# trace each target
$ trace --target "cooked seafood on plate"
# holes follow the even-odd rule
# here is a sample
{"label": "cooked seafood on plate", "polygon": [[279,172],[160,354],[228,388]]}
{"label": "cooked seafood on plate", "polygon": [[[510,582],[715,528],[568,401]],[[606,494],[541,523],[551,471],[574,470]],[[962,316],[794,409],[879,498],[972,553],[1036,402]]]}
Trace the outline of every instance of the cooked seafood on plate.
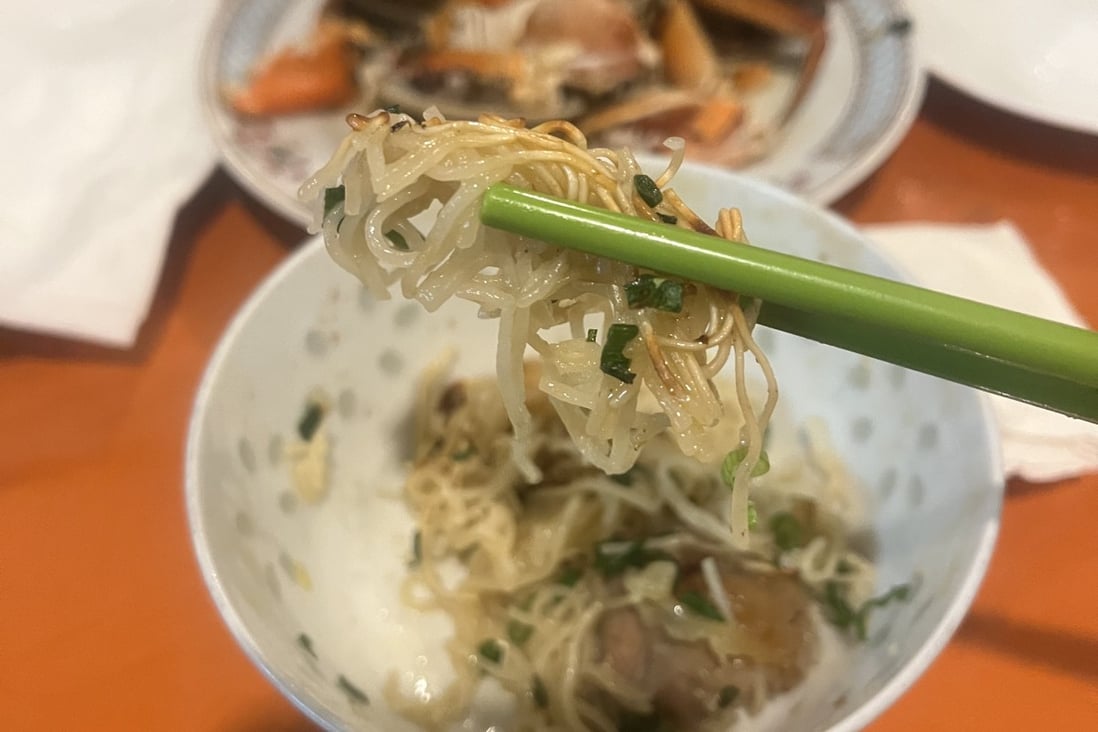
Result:
{"label": "cooked seafood on plate", "polygon": [[532,120],[567,118],[577,121],[597,142],[653,149],[670,133],[685,136],[695,156],[713,162],[740,166],[762,155],[813,82],[826,46],[825,0],[415,0],[409,2],[348,0],[324,5],[311,38],[301,47],[284,47],[257,61],[245,85],[226,90],[234,111],[255,117],[338,107],[354,100],[367,106],[395,105],[417,114],[434,105],[450,117],[473,117],[485,107]]}
{"label": "cooked seafood on plate", "polygon": [[890,154],[916,115],[924,86],[902,0],[606,0],[410,0],[401,4],[392,0],[226,0],[209,33],[203,56],[203,92],[208,125],[231,174],[262,201],[304,227],[311,218],[296,194],[302,179],[322,165],[344,132],[345,115],[356,110],[395,106],[418,117],[432,104],[450,119],[470,119],[485,108],[525,119],[531,126],[551,117],[577,122],[595,145],[667,153],[659,146],[669,134],[686,138],[692,159],[736,168],[817,202],[830,203],[866,177]]}

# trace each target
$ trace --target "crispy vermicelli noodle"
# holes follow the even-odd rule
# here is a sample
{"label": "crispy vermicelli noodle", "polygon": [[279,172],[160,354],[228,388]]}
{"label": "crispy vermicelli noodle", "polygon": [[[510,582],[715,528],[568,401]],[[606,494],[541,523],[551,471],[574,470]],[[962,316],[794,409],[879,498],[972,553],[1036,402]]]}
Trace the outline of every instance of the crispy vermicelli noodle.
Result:
{"label": "crispy vermicelli noodle", "polygon": [[[638,268],[483,227],[479,220],[480,199],[491,184],[504,182],[654,220],[676,218],[678,225],[713,232],[668,186],[684,157],[681,140],[671,141],[672,160],[655,182],[663,201],[651,206],[637,190],[638,163],[627,150],[588,149],[583,134],[569,122],[553,121],[528,129],[519,121],[486,116],[477,121],[447,121],[430,112],[422,125],[406,115],[379,112],[369,116],[350,115],[351,130],[328,164],[302,187],[301,197],[315,202],[316,220],[334,259],[384,299],[392,283],[431,310],[455,295],[479,304],[482,314],[499,318],[497,377],[515,434],[515,458],[528,482],[539,478],[529,457],[530,418],[525,406],[521,364],[528,345],[542,357],[545,366],[538,388],[548,394],[575,442],[590,462],[611,475],[627,471],[653,435],[669,428],[683,454],[710,462],[730,449],[717,425],[726,412],[712,379],[735,354],[738,403],[748,452],[737,473],[730,512],[730,542],[746,547],[748,478],[759,457],[763,432],[778,394],[769,361],[753,341],[754,305],[744,305],[736,295],[697,283],[685,283],[680,311],[629,307],[626,286],[643,274]],[[631,384],[600,371],[600,357],[612,324],[636,326],[637,334],[623,349],[634,377]],[[759,412],[745,399],[744,354],[751,353],[769,383],[766,404]],[[722,212],[715,233],[733,241],[745,241],[738,213]],[[424,236],[411,220],[434,206],[437,219]],[[564,325],[571,337],[548,341],[546,330]],[[325,207],[326,191],[342,185],[342,200]],[[641,409],[641,399],[655,404],[656,410]],[[589,329],[598,330],[594,343],[586,338]]]}
{"label": "crispy vermicelli noodle", "polygon": [[[521,121],[485,116],[476,121],[448,121],[430,111],[422,123],[398,113],[349,116],[352,129],[328,164],[302,187],[333,258],[383,299],[393,286],[431,311],[452,297],[467,299],[499,324],[495,380],[450,381],[446,356],[429,368],[419,388],[415,416],[417,453],[403,492],[417,525],[414,564],[401,591],[410,607],[444,611],[455,623],[447,648],[457,679],[441,691],[420,679],[410,690],[393,674],[384,693],[391,706],[426,729],[444,729],[466,713],[485,674],[516,698],[515,729],[613,732],[667,723],[674,729],[716,730],[799,683],[816,658],[815,599],[834,624],[864,636],[873,566],[849,541],[843,511],[853,485],[844,468],[810,431],[794,460],[770,472],[764,441],[778,400],[775,375],[752,333],[760,305],[738,295],[483,227],[479,220],[479,202],[490,185],[502,182],[720,236],[735,246],[747,245],[739,211],[722,209],[712,229],[669,187],[683,159],[682,140],[670,139],[671,161],[659,176],[648,178],[628,150],[588,149],[581,131],[563,121],[526,128]],[[763,379],[762,392],[748,382],[752,362]],[[428,227],[416,226],[421,213],[435,218]]]}
{"label": "crispy vermicelli noodle", "polygon": [[[401,593],[411,607],[442,610],[454,621],[455,634],[446,646],[458,679],[440,692],[418,685],[408,694],[394,673],[385,691],[389,704],[426,729],[445,729],[468,709],[483,673],[496,680],[517,698],[514,730],[618,730],[628,715],[649,715],[669,704],[688,705],[674,729],[722,730],[739,710],[756,712],[768,697],[794,687],[814,661],[817,648],[808,599],[829,582],[839,582],[852,603],[864,602],[872,585],[872,565],[847,544],[847,526],[810,497],[851,483],[842,466],[805,451],[794,470],[776,470],[756,493],[761,524],[783,514],[799,516],[805,535],[803,545],[783,551],[775,564],[775,534],[752,530],[747,551],[737,551],[727,544],[727,530],[714,511],[729,491],[715,467],[684,456],[665,434],[652,439],[631,471],[611,477],[589,464],[578,450],[544,394],[531,390],[527,406],[532,418],[531,456],[544,478],[538,485],[525,484],[511,457],[508,416],[492,379],[448,382],[446,358],[431,366],[421,385],[416,410],[416,457],[404,494],[418,525],[418,555]],[[634,612],[650,637],[633,641],[685,655],[676,663],[700,673],[688,702],[667,703],[666,680],[614,660],[614,643],[625,643],[611,625],[628,621]],[[683,611],[683,589],[693,587],[732,627]],[[465,571],[459,582],[446,581],[447,563],[458,556]],[[614,569],[615,557],[628,557],[643,547],[643,561],[629,560],[623,572]],[[722,708],[718,701],[727,686],[738,689],[738,699]],[[536,380],[538,366],[528,363],[526,378]]]}

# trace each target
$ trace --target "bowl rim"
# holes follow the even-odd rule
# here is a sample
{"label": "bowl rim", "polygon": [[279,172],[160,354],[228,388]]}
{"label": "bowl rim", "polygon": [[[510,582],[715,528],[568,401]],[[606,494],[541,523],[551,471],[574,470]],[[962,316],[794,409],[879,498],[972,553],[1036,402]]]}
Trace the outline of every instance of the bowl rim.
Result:
{"label": "bowl rim", "polygon": [[214,386],[230,353],[236,344],[240,334],[270,295],[303,263],[323,252],[323,244],[318,237],[313,237],[284,260],[263,279],[234,314],[208,361],[195,394],[191,415],[188,422],[184,453],[184,495],[189,537],[205,586],[219,614],[239,647],[254,665],[295,707],[320,726],[333,731],[342,729],[336,711],[318,700],[306,701],[306,690],[268,658],[268,654],[261,648],[231,601],[215,564],[203,519],[203,495],[199,483],[199,458],[204,424]]}
{"label": "bowl rim", "polygon": [[[315,698],[306,701],[307,690],[268,659],[268,654],[260,648],[229,598],[212,557],[203,519],[203,503],[198,474],[203,428],[213,387],[237,339],[267,298],[306,261],[326,254],[322,238],[312,235],[263,279],[234,314],[207,363],[194,398],[184,450],[184,497],[190,538],[204,583],[221,617],[236,642],[261,673],[305,715],[324,728],[335,731],[344,729],[337,711]],[[829,728],[825,732],[853,732],[867,726],[907,691],[941,653],[969,611],[989,567],[999,531],[1006,482],[1004,473],[1000,434],[987,395],[974,390],[987,455],[986,474],[994,490],[994,507],[981,529],[975,552],[971,555],[959,589],[924,643],[874,695]],[[683,164],[681,171],[731,180],[778,200],[781,204],[808,210],[826,220],[828,226],[857,239],[908,281],[915,279],[850,222],[830,210],[763,181],[715,166],[691,162]],[[644,169],[661,163],[659,156],[636,156]]]}

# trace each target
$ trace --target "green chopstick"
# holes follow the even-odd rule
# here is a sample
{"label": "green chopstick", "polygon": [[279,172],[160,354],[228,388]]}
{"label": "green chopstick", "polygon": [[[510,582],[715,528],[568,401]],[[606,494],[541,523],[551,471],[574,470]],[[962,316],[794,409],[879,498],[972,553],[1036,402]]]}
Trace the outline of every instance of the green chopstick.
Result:
{"label": "green chopstick", "polygon": [[763,299],[759,322],[773,328],[1093,422],[1098,422],[1098,333],[901,283],[672,226],[499,184],[488,189],[481,207],[481,221],[488,226]]}

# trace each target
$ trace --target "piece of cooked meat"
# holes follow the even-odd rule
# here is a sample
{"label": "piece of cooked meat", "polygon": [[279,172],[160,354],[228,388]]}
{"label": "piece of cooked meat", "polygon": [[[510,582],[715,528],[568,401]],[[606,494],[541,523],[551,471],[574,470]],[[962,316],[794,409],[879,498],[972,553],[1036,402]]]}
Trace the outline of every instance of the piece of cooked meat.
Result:
{"label": "piece of cooked meat", "polygon": [[[723,703],[728,704],[729,686],[737,689],[739,702],[745,701],[760,675],[769,695],[791,689],[804,675],[816,652],[816,640],[806,591],[795,577],[779,573],[761,574],[725,566],[720,572],[734,616],[725,623],[713,622],[713,631],[752,639],[743,652],[719,659],[706,643],[675,640],[634,608],[619,609],[606,614],[597,629],[602,661],[649,694],[657,713],[677,729],[695,730]],[[687,572],[678,583],[677,592],[693,591],[707,597],[708,591],[700,571]]]}

